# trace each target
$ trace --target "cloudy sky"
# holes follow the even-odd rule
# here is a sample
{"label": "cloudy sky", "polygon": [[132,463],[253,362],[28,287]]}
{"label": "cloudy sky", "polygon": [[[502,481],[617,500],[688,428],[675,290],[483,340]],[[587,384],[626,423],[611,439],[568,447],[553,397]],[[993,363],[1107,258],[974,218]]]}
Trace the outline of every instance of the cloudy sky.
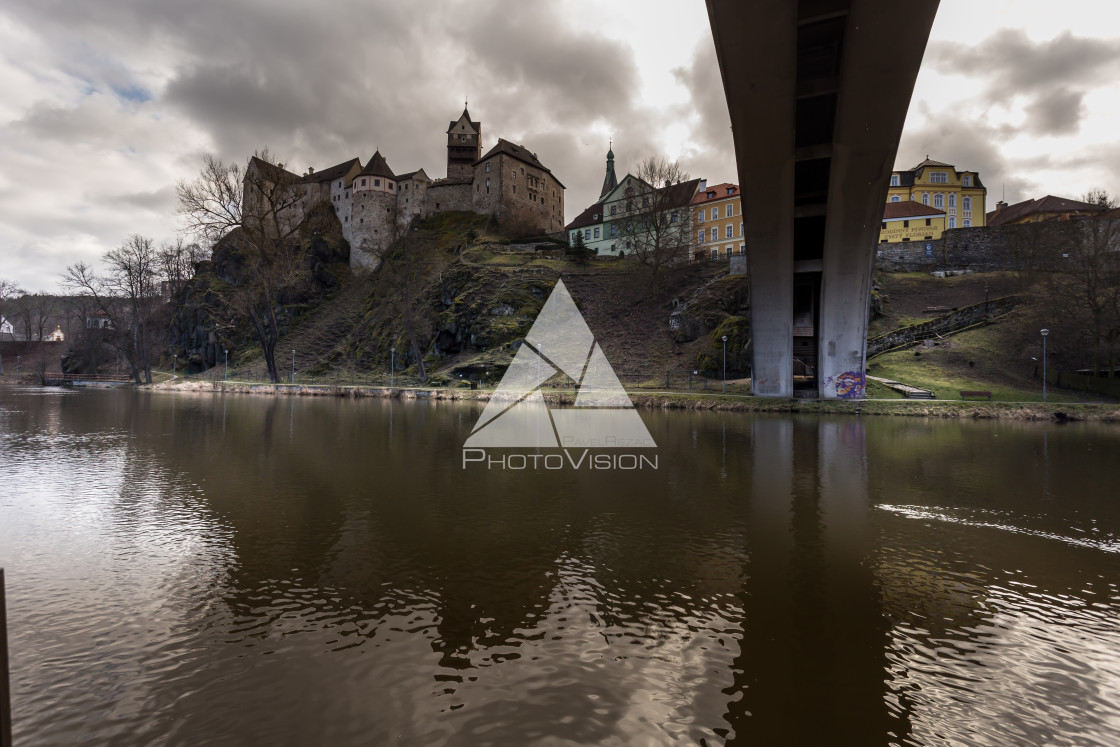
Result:
{"label": "cloudy sky", "polygon": [[[548,0],[418,0],[414,2],[338,0],[326,5],[275,0],[0,0],[0,276],[31,290],[53,290],[66,264],[94,260],[134,232],[165,241],[176,234],[174,183],[197,173],[202,152],[237,161],[266,145],[297,173],[381,151],[398,173],[424,167],[431,177],[445,174],[444,132],[469,95],[471,115],[483,122],[485,149],[499,136],[526,144],[566,185],[567,218],[572,218],[598,196],[608,141],[612,136],[620,174],[647,154],[660,153],[681,161],[687,171],[715,182],[736,180],[728,119],[703,0]],[[942,0],[896,164],[907,168],[928,155],[981,173],[992,205],[1005,192],[1009,203],[1047,193],[1075,197],[1096,186],[1120,194],[1120,6],[1112,0]]]}

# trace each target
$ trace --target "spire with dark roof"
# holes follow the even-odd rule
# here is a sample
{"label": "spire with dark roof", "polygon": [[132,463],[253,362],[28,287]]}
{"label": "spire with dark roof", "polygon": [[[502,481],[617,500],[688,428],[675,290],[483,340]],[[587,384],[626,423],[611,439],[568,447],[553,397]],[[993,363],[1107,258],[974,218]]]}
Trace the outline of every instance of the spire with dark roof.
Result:
{"label": "spire with dark roof", "polygon": [[390,179],[396,179],[396,177],[388,165],[386,159],[382,156],[378,150],[371,158],[367,165],[360,173],[361,176],[369,176],[382,177]]}
{"label": "spire with dark roof", "polygon": [[606,171],[600,197],[601,200],[618,185],[614,167],[613,141],[608,150],[606,165]]}

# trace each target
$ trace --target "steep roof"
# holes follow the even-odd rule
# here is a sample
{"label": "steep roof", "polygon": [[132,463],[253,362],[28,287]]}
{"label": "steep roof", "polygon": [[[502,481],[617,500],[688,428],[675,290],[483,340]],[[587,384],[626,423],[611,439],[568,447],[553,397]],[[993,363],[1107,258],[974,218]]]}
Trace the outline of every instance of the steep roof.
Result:
{"label": "steep roof", "polygon": [[570,223],[565,228],[565,230],[572,230],[600,223],[602,222],[603,210],[603,202],[597,202],[586,209]]}
{"label": "steep roof", "polygon": [[431,181],[422,168],[417,170],[396,175],[396,179],[401,181],[412,178],[420,178]]}
{"label": "steep roof", "polygon": [[465,107],[463,112],[459,119],[455,120],[449,122],[449,127],[446,133],[450,134],[458,122],[465,117],[467,122],[476,133],[480,130],[477,123],[472,120],[466,107]]}
{"label": "steep roof", "polygon": [[320,183],[327,182],[344,177],[351,169],[356,164],[360,169],[361,161],[357,158],[353,158],[323,170],[311,173],[302,178],[302,181],[309,183]]}
{"label": "steep roof", "polygon": [[1009,224],[1036,215],[1043,215],[1049,213],[1075,214],[1084,213],[1094,214],[1104,212],[1108,209],[1101,205],[1065,198],[1048,195],[1042,198],[1026,200],[996,211],[989,212],[986,216],[986,225],[993,226]]}
{"label": "steep roof", "polygon": [[300,181],[301,177],[283,168],[282,165],[273,164],[263,160],[254,155],[250,158],[249,169],[255,169],[267,178],[276,180],[282,176],[293,181]]}
{"label": "steep roof", "polygon": [[730,183],[722,183],[708,186],[698,191],[691,201],[692,204],[699,204],[731,198],[739,196],[739,192],[738,185]]}
{"label": "steep roof", "polygon": [[676,207],[685,206],[689,204],[696,193],[701,179],[697,178],[671,185],[667,188],[661,188],[669,190],[666,200],[666,207]]}
{"label": "steep roof", "polygon": [[382,177],[390,179],[397,179],[388,165],[386,159],[382,156],[378,149],[372,157],[364,169],[360,172],[359,176],[373,176]]}
{"label": "steep roof", "polygon": [[550,170],[537,159],[536,155],[524,146],[500,138],[495,145],[475,163],[481,163],[501,153],[551,174],[560,186],[564,187]]}
{"label": "steep roof", "polygon": [[944,210],[939,210],[915,201],[899,201],[886,203],[883,215],[883,220],[895,220],[904,218],[934,216],[945,216]]}
{"label": "steep roof", "polygon": [[953,165],[938,161],[931,160],[927,154],[925,159],[909,170],[912,171],[916,171],[927,166],[947,168],[955,168]]}

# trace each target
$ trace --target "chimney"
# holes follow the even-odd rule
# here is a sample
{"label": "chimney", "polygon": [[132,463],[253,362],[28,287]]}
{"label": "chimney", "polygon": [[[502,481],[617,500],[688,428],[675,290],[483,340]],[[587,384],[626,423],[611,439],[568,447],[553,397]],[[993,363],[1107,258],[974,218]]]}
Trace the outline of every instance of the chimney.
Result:
{"label": "chimney", "polygon": [[999,214],[1000,211],[1008,206],[1008,204],[1002,200],[996,203],[996,214]]}
{"label": "chimney", "polygon": [[314,173],[314,168],[310,166],[308,168],[308,174],[310,175]]}
{"label": "chimney", "polygon": [[702,192],[706,189],[707,181],[706,179],[700,179],[699,184],[698,191]]}

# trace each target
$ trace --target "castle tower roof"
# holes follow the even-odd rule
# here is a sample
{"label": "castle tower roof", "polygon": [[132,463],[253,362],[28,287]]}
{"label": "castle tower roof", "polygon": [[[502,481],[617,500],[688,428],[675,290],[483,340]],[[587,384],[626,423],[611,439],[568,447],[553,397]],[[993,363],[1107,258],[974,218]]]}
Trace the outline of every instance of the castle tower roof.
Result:
{"label": "castle tower roof", "polygon": [[473,121],[470,116],[467,108],[465,107],[463,112],[459,119],[449,122],[449,127],[446,133],[450,134],[457,124],[461,121],[465,120],[466,123],[477,135],[480,131],[480,124]]}
{"label": "castle tower roof", "polygon": [[367,165],[360,173],[361,176],[372,176],[396,179],[396,177],[388,165],[386,159],[382,156],[378,150],[371,158]]}

